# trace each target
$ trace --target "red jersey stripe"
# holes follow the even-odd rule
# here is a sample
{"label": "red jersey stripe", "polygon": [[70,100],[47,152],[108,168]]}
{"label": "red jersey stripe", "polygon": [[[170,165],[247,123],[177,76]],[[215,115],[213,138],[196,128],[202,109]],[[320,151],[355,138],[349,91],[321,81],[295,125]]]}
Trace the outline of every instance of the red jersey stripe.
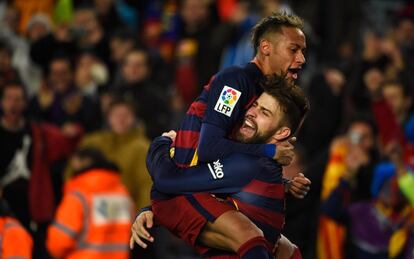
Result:
{"label": "red jersey stripe", "polygon": [[271,183],[267,182],[265,182],[255,179],[253,179],[248,185],[243,188],[243,192],[247,192],[274,199],[284,199],[285,195],[284,190],[285,190],[284,185],[280,183],[278,184]]}
{"label": "red jersey stripe", "polygon": [[175,144],[176,147],[181,148],[189,148],[193,149],[197,146],[199,138],[199,135],[200,133],[196,131],[184,130],[183,131],[179,131],[177,132],[177,136]]}
{"label": "red jersey stripe", "polygon": [[207,109],[207,104],[203,102],[197,101],[198,102],[193,102],[189,108],[187,112],[188,115],[195,115],[200,118],[203,118],[205,113],[206,107]]}
{"label": "red jersey stripe", "polygon": [[278,230],[281,231],[283,228],[285,220],[284,214],[275,212],[270,210],[258,207],[251,204],[245,203],[236,199],[233,199],[236,201],[238,209],[244,214],[250,218],[254,219],[255,220],[266,224],[273,227]]}

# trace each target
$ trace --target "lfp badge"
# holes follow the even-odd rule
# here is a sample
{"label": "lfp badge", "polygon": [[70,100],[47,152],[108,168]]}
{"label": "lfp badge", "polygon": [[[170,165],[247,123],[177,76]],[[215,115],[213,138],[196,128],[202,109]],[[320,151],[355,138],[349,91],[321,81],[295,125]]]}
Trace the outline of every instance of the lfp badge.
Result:
{"label": "lfp badge", "polygon": [[234,108],[238,101],[241,95],[241,92],[235,89],[228,86],[224,86],[222,93],[217,102],[214,108],[214,110],[227,116],[230,117]]}

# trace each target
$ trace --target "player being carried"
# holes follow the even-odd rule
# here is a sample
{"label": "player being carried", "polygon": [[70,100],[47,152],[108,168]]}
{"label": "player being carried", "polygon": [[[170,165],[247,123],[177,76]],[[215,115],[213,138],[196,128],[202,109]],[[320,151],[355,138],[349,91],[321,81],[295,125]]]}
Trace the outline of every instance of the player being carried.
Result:
{"label": "player being carried", "polygon": [[[276,13],[264,19],[256,25],[253,31],[253,42],[256,54],[254,60],[242,67],[233,67],[224,70],[215,75],[197,99],[190,107],[186,115],[173,145],[175,150],[173,159],[177,166],[184,168],[196,165],[199,160],[203,162],[215,161],[220,158],[224,158],[234,153],[241,153],[254,156],[272,158],[284,165],[290,163],[293,155],[293,146],[287,142],[278,145],[277,149],[275,144],[251,144],[239,143],[227,138],[244,116],[245,112],[262,92],[260,84],[265,75],[285,73],[289,79],[296,79],[297,75],[305,61],[304,50],[306,46],[305,37],[301,29],[303,25],[302,21],[299,17],[282,13]],[[205,226],[219,233],[233,238],[233,245],[230,250],[239,251],[241,247],[247,256],[250,251],[263,249],[267,244],[263,238],[263,234],[246,216],[236,211],[226,203],[217,202],[216,198],[204,192],[204,194],[169,197],[171,196],[153,195],[157,201],[157,205],[152,206],[156,216],[161,218],[170,216],[162,213],[172,207],[177,211],[187,212],[178,217],[174,217],[174,222],[164,226],[191,244],[195,245],[198,235]],[[295,179],[297,186],[290,185],[293,192],[300,195],[308,190],[309,180],[301,176]],[[231,232],[226,229],[227,224],[221,223],[230,221],[238,232]],[[141,218],[140,225],[148,217],[152,216],[151,212],[146,212]],[[137,242],[141,242],[138,235],[136,223],[133,235]],[[193,227],[188,231],[188,225],[190,221],[195,222],[199,229]],[[229,219],[225,221],[215,221],[220,216]],[[215,244],[205,244],[216,248]]]}

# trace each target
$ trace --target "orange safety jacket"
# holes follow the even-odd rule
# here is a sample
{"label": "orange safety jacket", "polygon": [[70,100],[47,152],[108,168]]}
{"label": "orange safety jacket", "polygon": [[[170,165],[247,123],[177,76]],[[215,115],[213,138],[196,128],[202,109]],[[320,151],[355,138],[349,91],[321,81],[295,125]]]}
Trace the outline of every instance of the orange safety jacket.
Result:
{"label": "orange safety jacket", "polygon": [[9,217],[0,217],[0,259],[28,259],[32,258],[32,250],[33,242],[31,237],[29,233],[20,224],[16,219]]}
{"label": "orange safety jacket", "polygon": [[119,174],[111,170],[94,168],[81,173],[72,178],[65,184],[64,195],[54,220],[48,230],[46,245],[50,253],[57,258],[78,259],[83,258],[91,259],[95,258],[106,259],[125,259],[129,258],[129,250],[128,245],[129,241],[131,224],[134,210],[132,201],[125,187],[121,182]]}

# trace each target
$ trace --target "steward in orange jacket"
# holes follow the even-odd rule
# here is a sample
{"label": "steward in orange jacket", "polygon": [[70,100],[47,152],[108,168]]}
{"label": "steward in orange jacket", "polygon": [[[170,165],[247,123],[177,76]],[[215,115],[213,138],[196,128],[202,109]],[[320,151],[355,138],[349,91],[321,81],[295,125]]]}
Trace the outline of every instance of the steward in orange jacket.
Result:
{"label": "steward in orange jacket", "polygon": [[128,245],[133,212],[133,203],[125,187],[121,182],[119,173],[114,165],[107,161],[98,150],[90,148],[85,148],[76,152],[71,161],[72,167],[78,172],[65,184],[64,195],[54,220],[48,230],[46,245],[49,251],[56,258],[78,259],[82,258],[117,259],[129,258],[129,252]]}
{"label": "steward in orange jacket", "polygon": [[33,243],[32,239],[30,235],[25,229],[16,219],[12,217],[7,205],[4,200],[0,199],[0,259],[10,259],[15,258],[28,259],[32,258],[32,251]]}

